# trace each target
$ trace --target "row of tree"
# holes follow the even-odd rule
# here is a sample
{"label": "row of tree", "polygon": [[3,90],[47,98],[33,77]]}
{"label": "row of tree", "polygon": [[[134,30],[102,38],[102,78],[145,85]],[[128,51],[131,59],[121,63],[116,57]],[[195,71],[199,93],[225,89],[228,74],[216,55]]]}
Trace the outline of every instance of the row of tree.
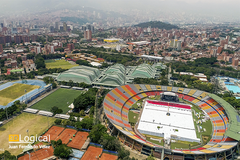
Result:
{"label": "row of tree", "polygon": [[15,101],[13,105],[9,107],[4,109],[2,107],[0,110],[0,121],[2,121],[13,116],[14,115],[19,114],[17,113],[21,113],[21,111],[25,109],[27,106],[26,104],[21,104],[19,100]]}

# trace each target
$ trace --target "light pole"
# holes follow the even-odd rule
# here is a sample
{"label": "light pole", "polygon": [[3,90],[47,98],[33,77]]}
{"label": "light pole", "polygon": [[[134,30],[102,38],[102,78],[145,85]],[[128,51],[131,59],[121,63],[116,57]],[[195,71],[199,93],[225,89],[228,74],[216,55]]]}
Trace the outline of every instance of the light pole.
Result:
{"label": "light pole", "polygon": [[29,160],[30,160],[30,153],[28,151],[27,154],[29,154]]}
{"label": "light pole", "polygon": [[29,130],[27,128],[26,132],[28,133],[28,138],[29,136]]}

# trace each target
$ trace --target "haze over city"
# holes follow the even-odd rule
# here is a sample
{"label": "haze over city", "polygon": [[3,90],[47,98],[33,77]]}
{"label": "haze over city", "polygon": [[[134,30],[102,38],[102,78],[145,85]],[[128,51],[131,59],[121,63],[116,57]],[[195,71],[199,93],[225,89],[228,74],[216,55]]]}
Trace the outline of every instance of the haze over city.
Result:
{"label": "haze over city", "polygon": [[[12,15],[18,16],[25,15],[31,13],[43,12],[47,12],[60,9],[69,9],[80,10],[84,7],[89,7],[98,10],[108,11],[112,11],[117,12],[124,15],[133,16],[137,15],[142,16],[147,15],[150,20],[158,20],[160,15],[168,15],[172,18],[181,18],[181,16],[190,16],[194,18],[198,21],[198,18],[205,18],[201,21],[206,22],[209,20],[215,20],[221,22],[229,22],[237,20],[238,22],[238,16],[240,13],[238,6],[240,5],[240,1],[236,0],[147,0],[149,1],[143,0],[104,0],[87,0],[89,1],[83,0],[43,0],[39,1],[25,0],[20,1],[18,0],[1,0],[0,3],[1,8],[0,12],[1,14],[0,18],[4,16],[5,17]],[[183,18],[182,21],[186,21]]]}

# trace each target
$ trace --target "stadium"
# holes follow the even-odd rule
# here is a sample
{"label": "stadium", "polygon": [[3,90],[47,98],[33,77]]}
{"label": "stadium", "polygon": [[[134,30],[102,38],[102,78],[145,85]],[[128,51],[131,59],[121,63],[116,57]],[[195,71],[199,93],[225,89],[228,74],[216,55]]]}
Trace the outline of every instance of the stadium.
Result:
{"label": "stadium", "polygon": [[[235,152],[239,152],[240,128],[240,117],[234,108],[224,100],[217,96],[203,91],[192,89],[164,86],[136,84],[129,84],[127,85],[120,86],[110,91],[106,96],[103,102],[104,111],[108,121],[108,128],[110,133],[118,138],[122,143],[141,154],[152,155],[157,158],[164,159],[232,159]],[[204,137],[197,138],[196,135],[191,112],[192,106],[197,106],[202,113],[210,119],[212,128],[210,139],[209,139],[203,143]],[[141,112],[137,124],[131,127],[129,114],[131,107],[137,102],[143,99],[143,109]],[[166,99],[151,100],[150,97],[167,95],[171,94],[175,97],[184,100],[185,103],[176,102]],[[172,148],[168,145],[177,140],[188,141],[189,143],[189,147],[181,148]],[[153,135],[162,137],[164,140],[163,146],[149,141],[144,135]],[[200,144],[192,147],[193,142]]]}
{"label": "stadium", "polygon": [[47,85],[42,81],[38,80],[19,80],[21,81],[9,82],[8,82],[2,85],[0,85],[0,108],[2,108],[4,109],[8,107],[12,106],[15,101],[19,100],[22,102],[27,103],[32,101],[38,97],[42,95],[53,88],[50,87],[52,86],[51,84]]}

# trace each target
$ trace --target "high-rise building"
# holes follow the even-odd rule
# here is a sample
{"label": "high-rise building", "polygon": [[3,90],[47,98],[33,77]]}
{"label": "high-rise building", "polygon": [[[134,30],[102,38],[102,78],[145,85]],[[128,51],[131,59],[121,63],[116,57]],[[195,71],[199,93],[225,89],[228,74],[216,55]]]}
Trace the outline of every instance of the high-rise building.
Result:
{"label": "high-rise building", "polygon": [[50,26],[50,32],[53,33],[54,31],[54,27],[52,26]]}
{"label": "high-rise building", "polygon": [[36,41],[38,37],[37,35],[31,35],[31,38],[32,42],[36,42]]}
{"label": "high-rise building", "polygon": [[182,46],[182,41],[178,40],[180,41],[177,41],[177,50],[180,51]]}
{"label": "high-rise building", "polygon": [[86,31],[87,28],[86,25],[82,25],[82,30],[85,31]]}
{"label": "high-rise building", "polygon": [[0,53],[3,52],[3,47],[1,43],[0,46]]}
{"label": "high-rise building", "polygon": [[67,47],[71,52],[74,48],[74,44],[73,43],[69,43],[68,45],[67,43]]}
{"label": "high-rise building", "polygon": [[1,22],[0,27],[3,28],[4,26],[3,22],[2,24]]}
{"label": "high-rise building", "polygon": [[232,60],[232,66],[233,66],[237,67],[239,63],[239,59],[237,58],[233,59]]}
{"label": "high-rise building", "polygon": [[39,46],[35,46],[35,48],[34,49],[36,54],[42,53],[41,52],[41,47]]}
{"label": "high-rise building", "polygon": [[84,31],[84,38],[88,40],[91,40],[92,38],[92,34],[91,30],[88,30]]}
{"label": "high-rise building", "polygon": [[55,22],[55,30],[58,30],[59,26],[58,22]]}
{"label": "high-rise building", "polygon": [[4,46],[6,42],[5,41],[5,36],[0,35],[0,44],[4,44]]}
{"label": "high-rise building", "polygon": [[23,36],[22,35],[22,40],[25,44],[25,42],[30,42],[30,40],[29,36],[25,36],[27,35]]}
{"label": "high-rise building", "polygon": [[67,31],[67,23],[65,22],[63,22],[63,30],[66,31]]}
{"label": "high-rise building", "polygon": [[16,44],[20,44],[22,39],[21,36],[16,35],[15,37],[14,35],[14,41]]}
{"label": "high-rise building", "polygon": [[95,29],[94,31],[94,26],[91,26],[91,32],[94,33]]}
{"label": "high-rise building", "polygon": [[9,36],[5,36],[5,43],[11,43],[12,42],[12,38],[9,34]]}

